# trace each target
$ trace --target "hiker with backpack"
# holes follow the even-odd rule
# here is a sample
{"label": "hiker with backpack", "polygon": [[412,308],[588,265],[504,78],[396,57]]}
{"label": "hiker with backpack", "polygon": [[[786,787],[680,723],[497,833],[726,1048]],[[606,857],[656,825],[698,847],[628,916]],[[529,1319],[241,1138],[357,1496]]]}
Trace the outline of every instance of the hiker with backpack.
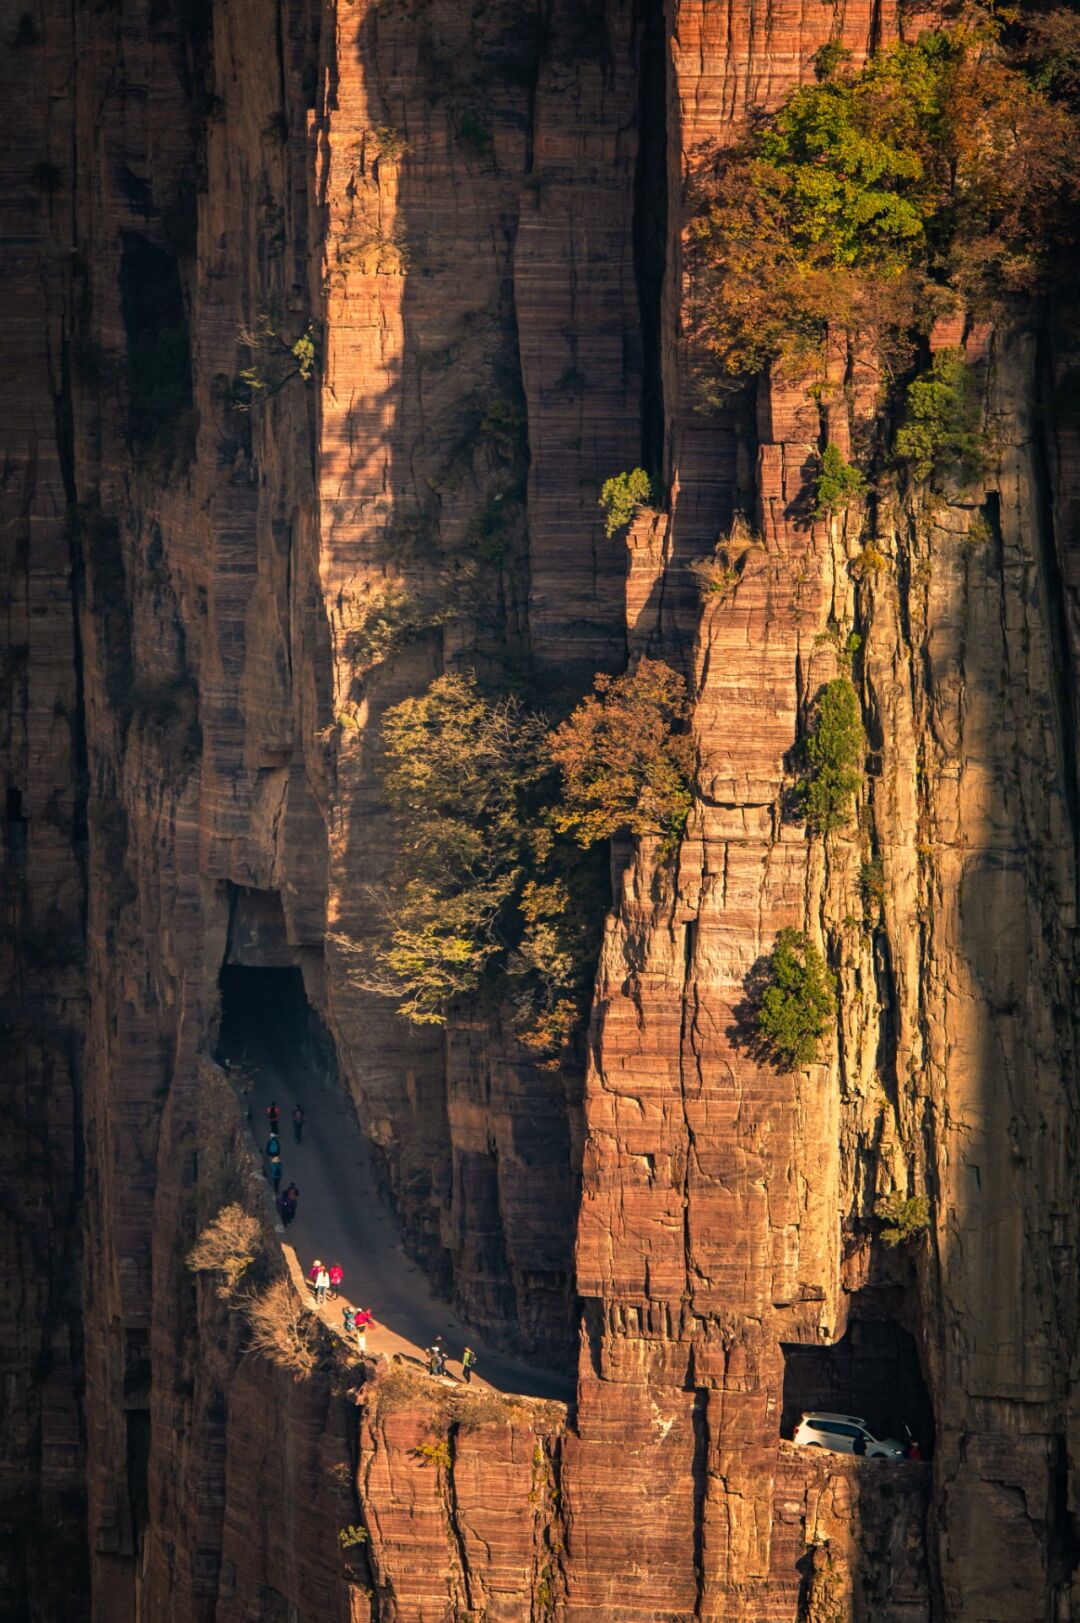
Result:
{"label": "hiker with backpack", "polygon": [[272,1135],[276,1136],[278,1132],[279,1118],[280,1113],[276,1102],[272,1101],[266,1110],[270,1131]]}
{"label": "hiker with backpack", "polygon": [[280,1154],[280,1142],[278,1138],[275,1134],[271,1134],[266,1146],[266,1152],[267,1157],[272,1159]]}
{"label": "hiker with backpack", "polygon": [[295,1216],[299,1195],[299,1191],[295,1183],[291,1183],[280,1196],[280,1208],[283,1224],[287,1228]]}
{"label": "hiker with backpack", "polygon": [[295,1142],[299,1144],[302,1140],[302,1134],[305,1117],[303,1109],[298,1105],[293,1108],[292,1117]]}
{"label": "hiker with backpack", "polygon": [[463,1353],[462,1360],[462,1365],[463,1379],[466,1385],[471,1383],[472,1373],[477,1361],[476,1354],[470,1347],[466,1346]]}
{"label": "hiker with backpack", "polygon": [[326,1268],[320,1264],[315,1280],[315,1294],[316,1306],[321,1308],[325,1302],[330,1283],[329,1274]]}
{"label": "hiker with backpack", "polygon": [[334,1263],[329,1270],[329,1275],[330,1295],[331,1299],[336,1299],[343,1281],[343,1271],[340,1265]]}

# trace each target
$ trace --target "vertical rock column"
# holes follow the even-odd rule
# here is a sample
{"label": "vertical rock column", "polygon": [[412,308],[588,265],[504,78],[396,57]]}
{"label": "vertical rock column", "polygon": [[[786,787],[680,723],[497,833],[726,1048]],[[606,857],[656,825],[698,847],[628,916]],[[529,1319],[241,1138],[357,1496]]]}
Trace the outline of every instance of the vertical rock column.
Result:
{"label": "vertical rock column", "polygon": [[0,1324],[0,1365],[4,1394],[0,1446],[0,1612],[36,1617],[85,1616],[86,1587],[79,1206],[82,1184],[82,1043],[85,1026],[85,769],[76,571],[73,550],[70,422],[66,412],[72,355],[69,309],[73,247],[70,95],[65,93],[71,50],[71,16],[47,5],[6,16],[0,49],[5,305],[0,411],[5,427],[5,461],[0,483],[0,580],[4,581],[0,652],[0,817],[0,891],[5,899],[0,965],[4,1060],[0,1070],[0,1185],[4,1192],[0,1261],[4,1290]]}

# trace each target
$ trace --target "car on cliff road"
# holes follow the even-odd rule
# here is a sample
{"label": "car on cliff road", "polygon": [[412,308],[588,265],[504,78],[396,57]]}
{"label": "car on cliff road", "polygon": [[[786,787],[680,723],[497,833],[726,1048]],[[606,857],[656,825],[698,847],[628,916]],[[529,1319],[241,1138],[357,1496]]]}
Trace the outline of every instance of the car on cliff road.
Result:
{"label": "car on cliff road", "polygon": [[793,1441],[797,1446],[820,1448],[842,1453],[849,1453],[867,1457],[900,1460],[906,1456],[905,1446],[894,1438],[876,1438],[862,1418],[849,1415],[816,1411],[803,1414],[794,1432]]}

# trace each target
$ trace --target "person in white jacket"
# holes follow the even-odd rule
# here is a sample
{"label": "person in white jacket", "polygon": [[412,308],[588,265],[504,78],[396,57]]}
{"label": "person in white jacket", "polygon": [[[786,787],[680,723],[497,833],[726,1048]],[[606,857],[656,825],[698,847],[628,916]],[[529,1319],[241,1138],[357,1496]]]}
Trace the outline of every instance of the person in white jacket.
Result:
{"label": "person in white jacket", "polygon": [[328,1271],[324,1266],[320,1266],[315,1279],[315,1291],[316,1305],[321,1307],[325,1301],[330,1284],[330,1279]]}

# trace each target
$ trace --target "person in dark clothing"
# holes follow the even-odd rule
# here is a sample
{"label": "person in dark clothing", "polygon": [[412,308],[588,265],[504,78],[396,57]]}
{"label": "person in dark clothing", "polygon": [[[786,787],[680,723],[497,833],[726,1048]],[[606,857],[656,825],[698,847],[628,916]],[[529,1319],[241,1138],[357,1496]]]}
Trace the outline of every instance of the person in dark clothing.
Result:
{"label": "person in dark clothing", "polygon": [[280,1113],[276,1102],[273,1100],[266,1110],[270,1130],[271,1134],[276,1136],[278,1131]]}
{"label": "person in dark clothing", "polygon": [[294,1208],[298,1201],[300,1192],[294,1181],[289,1184],[284,1191],[281,1200],[290,1202]]}
{"label": "person in dark clothing", "polygon": [[462,1358],[463,1381],[467,1384],[471,1384],[472,1373],[477,1361],[475,1352],[469,1347],[465,1347]]}
{"label": "person in dark clothing", "polygon": [[294,1132],[294,1138],[296,1143],[302,1142],[302,1134],[305,1116],[303,1109],[297,1104],[292,1113],[292,1117]]}
{"label": "person in dark clothing", "polygon": [[290,1225],[295,1215],[296,1209],[296,1205],[295,1200],[289,1199],[287,1195],[282,1195],[280,1203],[280,1212],[283,1224],[286,1228]]}
{"label": "person in dark clothing", "polygon": [[270,1161],[269,1176],[276,1194],[279,1187],[283,1174],[283,1170],[281,1162],[277,1156]]}

